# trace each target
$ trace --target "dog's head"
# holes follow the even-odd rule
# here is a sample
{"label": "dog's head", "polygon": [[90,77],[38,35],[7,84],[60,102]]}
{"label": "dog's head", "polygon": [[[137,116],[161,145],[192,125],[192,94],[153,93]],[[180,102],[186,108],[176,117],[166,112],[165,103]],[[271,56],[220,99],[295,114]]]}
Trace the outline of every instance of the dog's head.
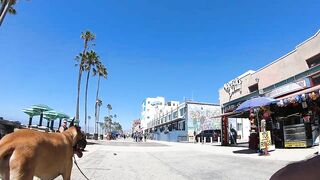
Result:
{"label": "dog's head", "polygon": [[80,127],[74,124],[74,118],[69,125],[69,130],[72,131],[73,137],[73,146],[74,154],[77,154],[78,157],[81,158],[83,154],[82,152],[85,148],[87,144],[86,138],[84,133],[82,132]]}

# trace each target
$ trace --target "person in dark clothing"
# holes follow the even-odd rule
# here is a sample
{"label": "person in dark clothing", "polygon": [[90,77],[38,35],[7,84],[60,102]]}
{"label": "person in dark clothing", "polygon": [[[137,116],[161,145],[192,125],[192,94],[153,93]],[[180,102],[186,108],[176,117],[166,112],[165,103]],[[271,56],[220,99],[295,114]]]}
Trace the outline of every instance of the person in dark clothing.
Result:
{"label": "person in dark clothing", "polygon": [[237,131],[233,128],[230,129],[230,133],[231,135],[230,136],[231,140],[231,144],[235,144],[236,146],[237,142]]}

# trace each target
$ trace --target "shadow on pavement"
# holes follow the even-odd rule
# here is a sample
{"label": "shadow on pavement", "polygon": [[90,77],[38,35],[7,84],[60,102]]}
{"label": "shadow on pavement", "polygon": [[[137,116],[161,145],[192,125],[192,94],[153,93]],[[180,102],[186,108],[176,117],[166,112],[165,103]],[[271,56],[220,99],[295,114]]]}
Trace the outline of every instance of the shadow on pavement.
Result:
{"label": "shadow on pavement", "polygon": [[248,149],[243,149],[245,150],[241,150],[233,151],[233,153],[238,154],[255,154],[258,152],[256,150]]}
{"label": "shadow on pavement", "polygon": [[97,142],[87,141],[87,145],[94,145],[98,144],[99,146],[99,143]]}

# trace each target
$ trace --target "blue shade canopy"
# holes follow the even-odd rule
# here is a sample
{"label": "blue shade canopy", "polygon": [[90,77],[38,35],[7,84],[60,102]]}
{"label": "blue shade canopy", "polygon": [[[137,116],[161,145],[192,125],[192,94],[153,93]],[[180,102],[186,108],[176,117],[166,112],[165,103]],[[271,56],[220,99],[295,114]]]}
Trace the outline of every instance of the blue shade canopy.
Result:
{"label": "blue shade canopy", "polygon": [[258,107],[265,106],[269,105],[273,103],[277,103],[279,101],[277,100],[272,98],[266,97],[255,97],[257,98],[253,98],[246,101],[241,104],[241,105],[234,111],[239,112],[251,109],[252,108]]}

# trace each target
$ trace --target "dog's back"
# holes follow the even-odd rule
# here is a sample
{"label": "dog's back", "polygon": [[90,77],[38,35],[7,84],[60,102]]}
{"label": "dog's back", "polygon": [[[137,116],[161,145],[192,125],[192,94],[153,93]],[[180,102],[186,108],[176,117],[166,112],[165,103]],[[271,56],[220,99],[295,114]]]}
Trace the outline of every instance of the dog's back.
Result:
{"label": "dog's back", "polygon": [[[7,135],[1,139],[0,144],[0,177],[5,180],[14,178],[15,179],[32,179],[34,175],[40,177],[44,177],[49,179],[53,176],[57,176],[63,171],[66,160],[67,161],[66,157],[72,158],[73,150],[69,140],[63,134],[59,133],[48,133],[31,130],[19,130],[13,133]],[[20,177],[24,174],[29,171],[32,177]]]}

